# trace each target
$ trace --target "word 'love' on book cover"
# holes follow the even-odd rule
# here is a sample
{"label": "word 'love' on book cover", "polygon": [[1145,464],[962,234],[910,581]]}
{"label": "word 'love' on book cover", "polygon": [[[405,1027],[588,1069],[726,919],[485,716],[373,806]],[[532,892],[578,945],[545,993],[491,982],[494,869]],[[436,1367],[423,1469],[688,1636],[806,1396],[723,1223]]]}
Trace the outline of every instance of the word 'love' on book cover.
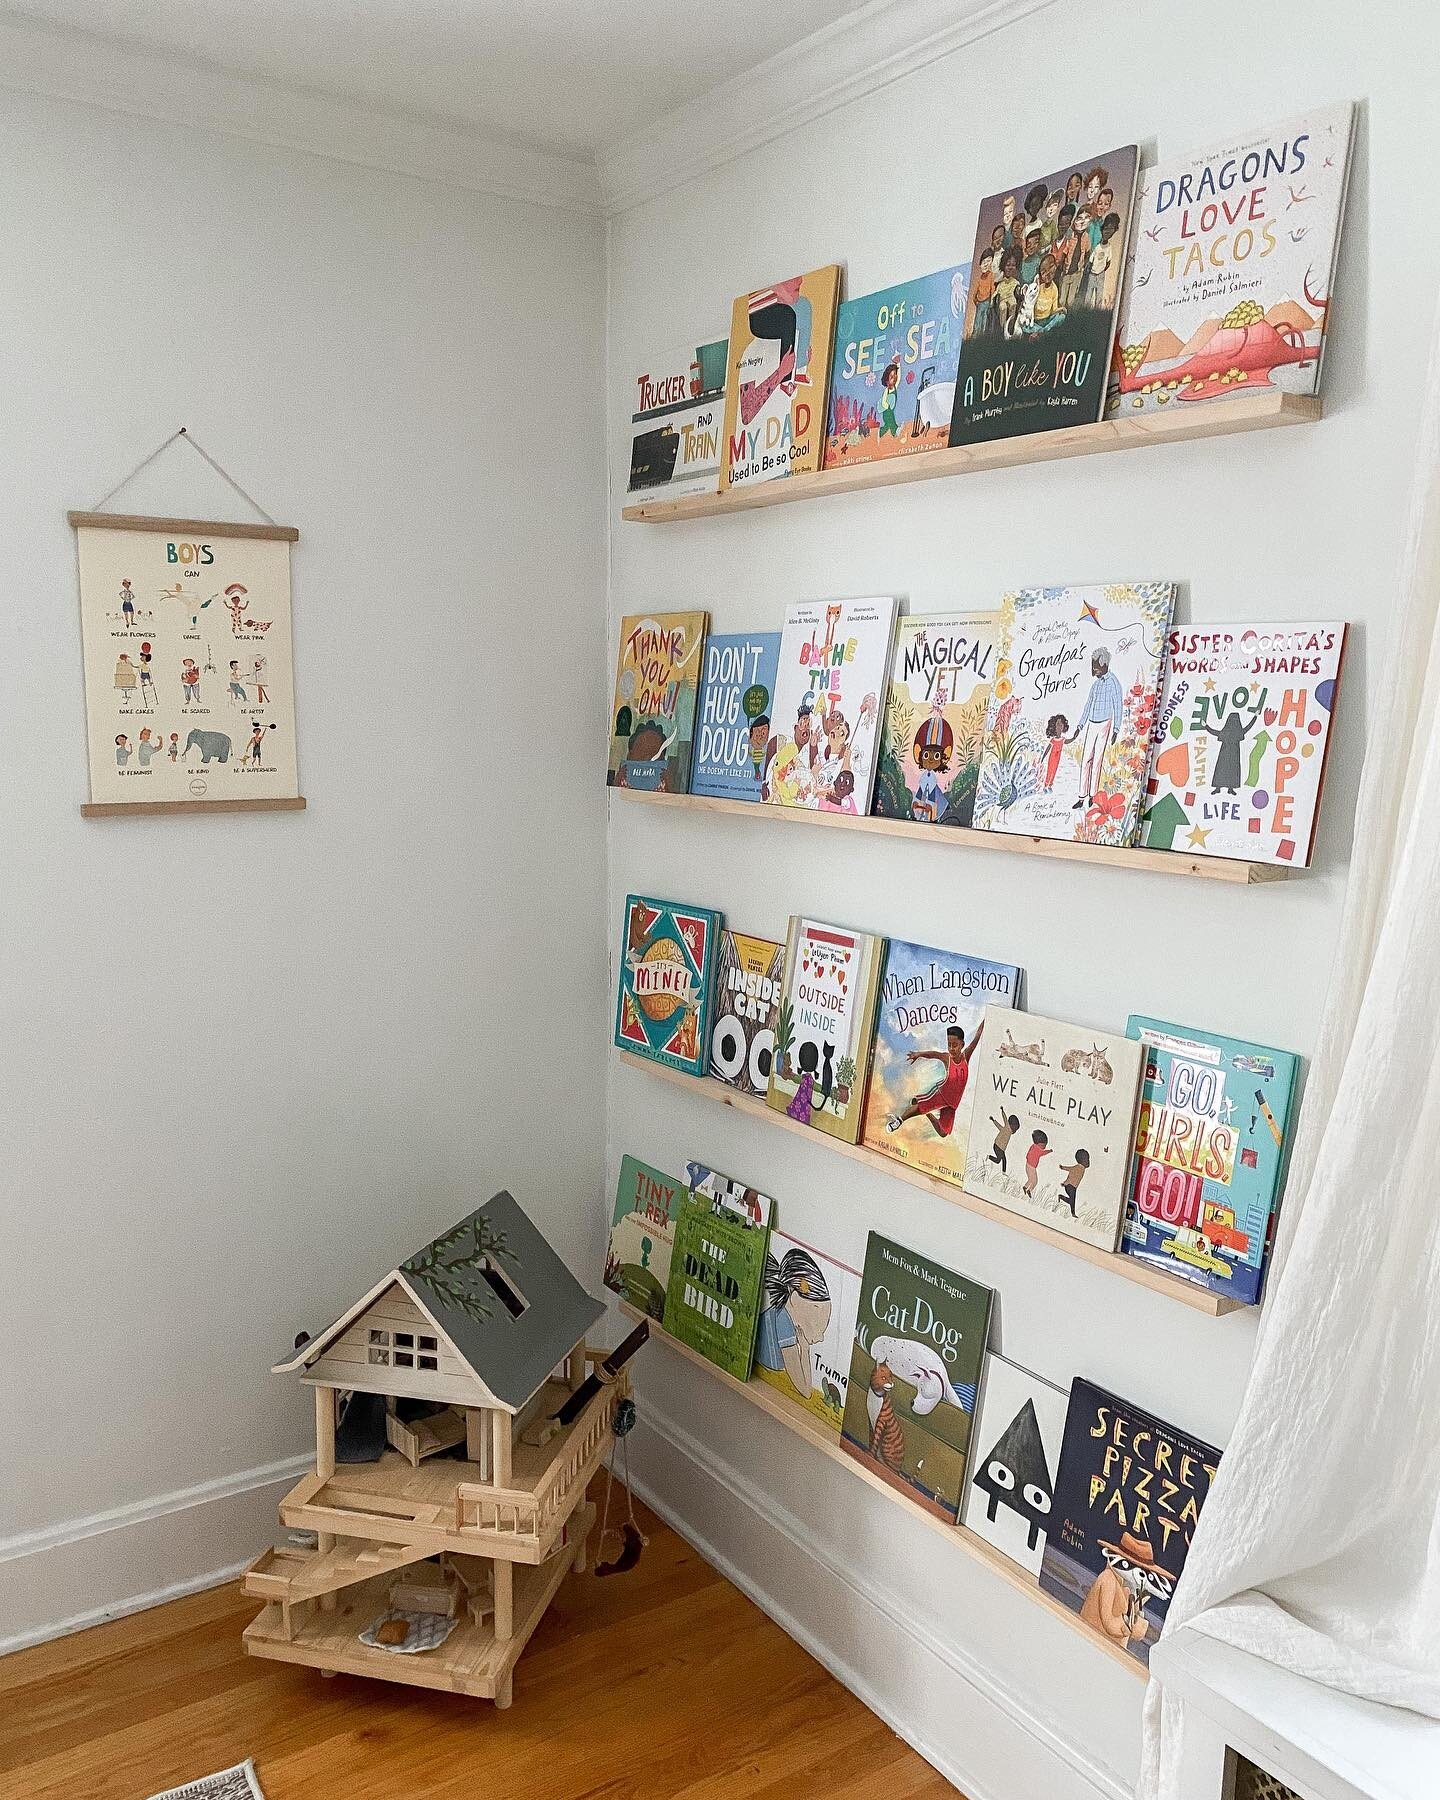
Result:
{"label": "word 'love' on book cover", "polygon": [[788,1398],[799,1403],[838,1435],[842,1424],[851,1350],[859,1302],[860,1273],[802,1242],[772,1228],[766,1257],[764,1305],[759,1318],[755,1356],[755,1375]]}
{"label": "word 'love' on book cover", "polygon": [[749,1380],[763,1288],[768,1228],[755,1228],[715,1206],[707,1197],[690,1197],[681,1206],[677,1223],[663,1321],[665,1330],[740,1381]]}
{"label": "word 'love' on book cover", "polygon": [[885,704],[873,804],[876,815],[959,826],[972,824],[981,751],[995,670],[999,621],[997,613],[961,612],[906,616],[899,618]]}
{"label": "word 'love' on book cover", "polygon": [[614,1043],[622,1049],[694,1075],[705,1073],[714,994],[713,971],[722,915],[709,909],[688,907],[632,895],[627,897],[621,949]]}
{"label": "word 'love' on book cover", "polygon": [[785,969],[767,1103],[796,1122],[812,1126],[851,1145],[859,1139],[872,1044],[874,1011],[885,939],[795,916],[790,919],[786,948]]}
{"label": "word 'love' on book cover", "polygon": [[622,1295],[631,1305],[657,1320],[662,1320],[671,1262],[675,1218],[687,1191],[681,1182],[627,1154],[622,1161],[603,1278],[605,1286]]}
{"label": "word 'love' on book cover", "polygon": [[973,1076],[974,1096],[965,1177],[966,1191],[1107,1252],[1116,1248],[1128,1187],[1141,1069],[1140,1047],[1130,1039],[996,1006],[988,1009]]}
{"label": "word 'love' on book cover", "polygon": [[867,1245],[840,1442],[847,1453],[936,1516],[954,1521],[959,1511],[993,1297],[991,1290],[873,1232]]}
{"label": "word 'love' on book cover", "polygon": [[961,265],[842,303],[838,313],[824,467],[851,466],[947,446],[969,273],[968,265]]}
{"label": "word 'love' on book cover", "polygon": [[876,1011],[876,1024],[863,1139],[870,1148],[960,1187],[964,1182],[971,1108],[967,1100],[971,1060],[981,1039],[986,1005],[1018,1006],[1022,974],[1020,968],[899,940],[889,940]]}
{"label": "word 'love' on book cover", "polygon": [[782,634],[771,729],[763,773],[763,796],[767,803],[855,815],[869,812],[873,790],[880,713],[889,667],[897,603],[893,598],[795,603],[787,609]]}
{"label": "word 'love' on book cover", "polygon": [[972,261],[969,298],[949,440],[952,445],[970,444],[1097,422],[1105,399],[1123,265],[1132,219],[1138,147],[1129,144],[991,195],[981,202]]}
{"label": "word 'love' on book cover", "polygon": [[1347,637],[1344,622],[1231,624],[1172,630],[1164,691],[1152,733],[1153,757],[1143,818],[1143,843],[1149,847],[1295,867],[1308,866],[1326,770],[1331,727]]}
{"label": "word 'love' on book cover", "polygon": [[703,612],[634,615],[621,620],[607,785],[673,793],[686,793],[690,768],[697,694],[708,615]]}
{"label": "word 'love' on book cover", "polygon": [[1134,1172],[1121,1249],[1142,1260],[1235,1300],[1257,1302],[1287,1158],[1299,1058],[1289,1052],[1132,1014],[1126,1035],[1143,1045],[1143,1065]]}
{"label": "word 'love' on book cover", "polygon": [[632,393],[631,447],[627,491],[632,498],[675,498],[717,489],[721,461],[726,345],[724,340],[681,351],[654,360],[638,373]]}
{"label": "word 'love' on book cover", "polygon": [[1166,638],[1175,594],[1171,582],[1022,590],[1005,596],[999,616],[999,647],[977,789],[974,823],[979,828],[1061,840],[1129,846],[1138,833]]}
{"label": "word 'love' on book cover", "polygon": [[760,802],[765,753],[771,732],[771,716],[781,641],[779,632],[709,635],[706,644],[689,791],[697,795]]}
{"label": "word 'love' on book cover", "polygon": [[1051,1516],[1067,1411],[1066,1391],[993,1352],[987,1356],[975,1434],[976,1454],[972,1457],[961,1518],[965,1526],[1031,1574],[1038,1575]]}
{"label": "word 'love' on book cover", "polygon": [[1055,1495],[1041,1564],[1040,1587],[1070,1607],[1098,1635],[1148,1667],[1150,1646],[1160,1634],[1202,1508],[1220,1461],[1220,1451],[1079,1377],[1072,1384]]}
{"label": "word 'love' on book cover", "polygon": [[750,485],[820,468],[840,271],[836,263],[737,297],[732,312],[725,404],[725,454],[722,483],[728,488]]}
{"label": "word 'love' on book cover", "polygon": [[1126,414],[1225,398],[1264,388],[1307,394],[1318,391],[1348,174],[1353,108],[1348,102],[1294,118],[1220,146],[1158,165],[1143,174],[1112,366],[1108,411]]}
{"label": "word 'love' on book cover", "polygon": [[716,969],[715,1021],[711,1035],[709,1074],[742,1092],[763,1098],[768,1092],[783,979],[785,945],[777,942],[727,930],[722,933]]}

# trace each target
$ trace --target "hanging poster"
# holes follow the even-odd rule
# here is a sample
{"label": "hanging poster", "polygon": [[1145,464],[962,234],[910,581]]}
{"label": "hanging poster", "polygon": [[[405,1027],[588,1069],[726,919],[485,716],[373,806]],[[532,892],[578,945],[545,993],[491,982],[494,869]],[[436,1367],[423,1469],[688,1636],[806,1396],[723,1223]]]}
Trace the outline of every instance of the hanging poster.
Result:
{"label": "hanging poster", "polygon": [[70,513],[77,540],[92,810],[176,802],[198,805],[294,801],[298,798],[292,658],[289,546],[299,535],[292,527],[170,520],[124,519],[96,513]]}

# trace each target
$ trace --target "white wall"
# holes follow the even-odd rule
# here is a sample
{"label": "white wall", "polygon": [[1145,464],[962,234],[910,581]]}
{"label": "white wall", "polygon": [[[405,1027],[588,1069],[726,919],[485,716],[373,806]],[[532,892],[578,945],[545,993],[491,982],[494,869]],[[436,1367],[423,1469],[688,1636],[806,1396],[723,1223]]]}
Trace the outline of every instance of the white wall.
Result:
{"label": "white wall", "polygon": [[[1311,1051],[1339,914],[1359,765],[1372,720],[1384,725],[1383,667],[1440,257],[1440,243],[1399,200],[1435,161],[1440,124],[1422,74],[1440,50],[1436,17],[1409,7],[1403,34],[1336,0],[1270,11],[1219,0],[1198,13],[1147,0],[1123,8],[1065,0],[612,221],[610,254],[611,620],[642,607],[708,606],[717,630],[773,626],[792,597],[897,592],[917,611],[984,603],[1023,583],[1170,576],[1185,584],[1182,617],[1347,617],[1355,623],[1315,869],[1289,882],[1250,890],[832,833],[767,830],[762,818],[701,820],[611,799],[609,935],[629,888],[717,905],[737,927],[780,936],[792,910],[1024,964],[1033,1008],[1117,1029],[1134,1009]],[[1170,155],[1321,102],[1363,98],[1327,374],[1327,419],[1313,428],[1004,471],[661,528],[618,522],[631,373],[653,347],[723,332],[733,295],[777,276],[840,258],[855,294],[967,257],[980,195],[1132,136]],[[1142,1685],[1048,1615],[657,1345],[644,1358],[639,1469],[658,1500],[977,1800],[1058,1800],[1128,1791],[1135,1765]],[[785,1227],[858,1265],[872,1227],[969,1272],[1000,1292],[997,1348],[1063,1383],[1081,1372],[1219,1443],[1229,1434],[1253,1347],[1254,1318],[1210,1319],[786,1135],[611,1062],[608,1174],[627,1151],[672,1169],[697,1156],[773,1193]]]}
{"label": "white wall", "polygon": [[[0,94],[3,539],[0,1044],[0,1258],[6,1271],[0,1493],[0,1649],[69,1619],[247,1559],[276,1532],[274,1502],[307,1438],[305,1397],[267,1370],[301,1325],[316,1327],[433,1231],[507,1184],[581,1271],[598,1256],[608,987],[598,906],[605,828],[592,773],[604,763],[603,230],[598,220],[68,104]],[[292,559],[302,814],[82,822],[86,762],[71,507],[85,508],[181,423],[301,538]],[[245,518],[245,508],[182,446],[120,498],[131,510]]]}

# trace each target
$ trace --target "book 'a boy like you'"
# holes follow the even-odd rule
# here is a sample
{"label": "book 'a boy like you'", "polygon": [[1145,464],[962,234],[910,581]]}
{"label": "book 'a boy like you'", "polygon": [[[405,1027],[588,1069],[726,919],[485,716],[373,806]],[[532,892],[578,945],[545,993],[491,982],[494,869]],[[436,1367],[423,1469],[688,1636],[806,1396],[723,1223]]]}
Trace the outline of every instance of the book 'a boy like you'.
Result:
{"label": "book 'a boy like you'", "polygon": [[872,808],[876,815],[966,827],[972,823],[981,752],[997,657],[998,614],[958,612],[942,614],[902,616],[897,623],[892,665],[886,696]]}
{"label": "book 'a boy like you'", "polygon": [[1348,175],[1353,109],[1349,102],[1301,115],[1233,142],[1148,169],[1142,178],[1107,405],[1112,415],[1188,406],[1267,388],[1303,395],[1318,392]]}
{"label": "book 'a boy like you'", "polygon": [[864,1097],[872,1047],[874,1011],[885,939],[794,915],[789,922],[784,977],[767,1100],[769,1105],[798,1123],[812,1126],[846,1143],[857,1143],[861,1129]]}
{"label": "book 'a boy like you'", "polygon": [[606,1286],[653,1319],[662,1320],[671,1263],[675,1222],[681,1202],[690,1196],[683,1183],[627,1154],[622,1160],[603,1279]]}
{"label": "book 'a boy like you'", "polygon": [[937,1516],[955,1522],[960,1507],[993,1298],[991,1290],[873,1232],[867,1246],[842,1425],[842,1448],[884,1481]]}
{"label": "book 'a boy like you'", "polygon": [[781,635],[777,632],[710,634],[705,646],[689,792],[701,796],[760,802],[766,748],[769,740]]}
{"label": "book 'a boy like you'", "polygon": [[690,768],[697,695],[708,616],[705,612],[632,615],[621,620],[611,727],[607,785],[673,793],[686,793]]}
{"label": "book 'a boy like you'", "polygon": [[949,443],[961,445],[1095,423],[1105,400],[1123,265],[1131,227],[1138,152],[1133,144],[1024,181],[986,198],[980,205]]}
{"label": "book 'a boy like you'", "polygon": [[788,607],[782,632],[770,737],[765,754],[762,795],[768,803],[856,815],[868,814],[873,792],[881,710],[885,696],[897,606],[894,597],[804,602]]}
{"label": "book 'a boy like you'", "polygon": [[725,403],[724,488],[760,483],[819,468],[824,439],[830,363],[840,280],[838,263],[738,296],[732,310]]}
{"label": "book 'a boy like you'", "polygon": [[1143,1064],[1134,1171],[1121,1248],[1139,1259],[1238,1301],[1257,1302],[1288,1154],[1298,1066],[1295,1054],[1132,1014],[1126,1033],[1142,1045]]}
{"label": "book 'a boy like you'", "polygon": [[959,265],[840,304],[837,319],[828,428],[824,454],[824,467],[852,466],[947,446],[969,273],[968,265]]}
{"label": "book 'a boy like you'", "polygon": [[618,1047],[692,1075],[704,1075],[709,1051],[710,1024],[714,995],[714,965],[721,924],[720,913],[631,895],[626,900],[622,938],[614,1041]]}

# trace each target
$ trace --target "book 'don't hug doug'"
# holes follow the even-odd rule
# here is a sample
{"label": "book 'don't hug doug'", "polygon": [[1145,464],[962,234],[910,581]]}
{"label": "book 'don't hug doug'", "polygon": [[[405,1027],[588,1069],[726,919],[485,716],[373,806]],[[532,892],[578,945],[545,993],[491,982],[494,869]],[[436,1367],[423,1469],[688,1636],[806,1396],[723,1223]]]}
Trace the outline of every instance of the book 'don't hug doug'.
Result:
{"label": "book 'don't hug doug'", "polygon": [[671,1262],[675,1222],[680,1204],[689,1195],[683,1183],[627,1154],[622,1161],[603,1278],[605,1285],[652,1318],[662,1320]]}
{"label": "book 'don't hug doug'", "polygon": [[763,1097],[768,1092],[784,969],[784,944],[727,930],[721,934],[716,971],[715,1017],[710,1040],[709,1074],[742,1092]]}
{"label": "book 'don't hug doug'", "polygon": [[955,1522],[960,1507],[993,1298],[993,1291],[873,1232],[869,1236],[850,1363],[841,1439],[844,1450],[891,1486],[937,1516]]}
{"label": "book 'don't hug doug'", "polygon": [[758,1228],[703,1196],[694,1195],[682,1203],[676,1229],[663,1323],[666,1331],[742,1382],[749,1379],[763,1290],[769,1217]]}
{"label": "book 'don't hug doug'", "polygon": [[766,1257],[764,1304],[759,1318],[755,1356],[755,1375],[789,1399],[798,1403],[838,1435],[843,1419],[851,1351],[859,1303],[860,1273],[802,1242],[772,1228]]}
{"label": "book 'don't hug doug'", "polygon": [[607,785],[682,794],[688,785],[697,694],[708,615],[703,612],[634,615],[621,620]]}
{"label": "book 'don't hug doug'", "polygon": [[869,812],[873,790],[881,708],[884,703],[897,603],[889,597],[796,603],[787,609],[782,633],[769,742],[766,746],[763,795],[768,803],[855,815]]}
{"label": "book 'don't hug doug'", "polygon": [[1175,594],[1171,582],[1028,589],[1005,595],[999,617],[999,646],[977,789],[974,822],[980,828],[1030,836],[1120,846],[1132,845],[1138,832],[1166,638]]}
{"label": "book 'don't hug doug'", "polygon": [[1051,1516],[1067,1410],[1067,1396],[1062,1388],[992,1352],[987,1358],[962,1514],[965,1526],[1030,1573],[1038,1576]]}
{"label": "book 'don't hug doug'", "polygon": [[1062,1234],[1107,1251],[1115,1250],[1126,1198],[1142,1060],[1139,1046],[1127,1038],[999,1007],[989,1008],[971,1082],[974,1092],[965,1178],[966,1191],[1044,1224]]}
{"label": "book 'don't hug doug'", "polygon": [[654,359],[637,375],[632,392],[631,446],[627,493],[637,499],[658,497],[671,498],[717,490],[721,462],[726,346],[722,340]]}
{"label": "book 'don't hug doug'", "polygon": [[771,716],[780,646],[779,632],[710,635],[706,642],[689,791],[696,795],[757,802],[761,799],[765,754],[771,731]]}
{"label": "book 'don't hug doug'", "polygon": [[1203,1506],[1219,1464],[1220,1451],[1081,1378],[1072,1383],[1057,1481],[1041,1565],[1040,1588],[1068,1605],[1098,1636],[1148,1667],[1150,1647],[1159,1636]]}
{"label": "book 'don't hug doug'", "polygon": [[1045,174],[1027,178],[981,201],[972,261],[970,287],[949,441],[954,446],[1095,423],[1104,404],[1124,259],[1132,221],[1138,147],[1128,144]]}
{"label": "book 'don't hug doug'", "polygon": [[947,446],[966,297],[969,265],[961,265],[842,303],[838,311],[824,467],[851,466]]}
{"label": "book 'don't hug doug'", "polygon": [[1318,392],[1348,175],[1353,109],[1349,102],[1307,113],[1227,144],[1161,164],[1143,174],[1113,362],[1108,408],[1112,414],[1188,405],[1267,387],[1298,395]]}
{"label": "book 'don't hug doug'", "polygon": [[841,270],[836,263],[740,296],[733,303],[726,388],[723,486],[732,489],[818,469],[824,444],[830,364]]}
{"label": "book 'don't hug doug'", "polygon": [[1020,997],[1020,968],[898,940],[889,940],[879,995],[863,1134],[865,1145],[941,1180],[964,1185],[970,1117],[969,1090],[971,1060],[980,1041],[987,1004],[1017,1007]]}
{"label": "book 'don't hug doug'", "polygon": [[998,615],[990,611],[903,616],[898,621],[883,720],[873,802],[876,815],[966,827],[972,824],[981,751],[995,668]]}
{"label": "book 'don't hug doug'", "polygon": [[1293,1053],[1132,1014],[1126,1034],[1142,1044],[1144,1057],[1134,1171],[1121,1248],[1144,1261],[1238,1301],[1257,1302],[1287,1158],[1299,1060]]}
{"label": "book 'don't hug doug'", "polygon": [[859,1139],[871,1051],[874,1013],[885,939],[796,916],[790,919],[785,958],[785,970],[767,1100],[771,1107],[852,1145]]}
{"label": "book 'don't hug doug'", "polygon": [[1310,861],[1347,634],[1344,623],[1221,624],[1171,631],[1165,688],[1153,731],[1154,752],[1143,817],[1143,842],[1150,847],[1300,868]]}
{"label": "book 'don't hug doug'", "polygon": [[689,1074],[702,1075],[706,1069],[714,994],[713,971],[722,915],[708,909],[687,907],[633,895],[627,897],[621,947],[614,1043],[619,1047]]}

